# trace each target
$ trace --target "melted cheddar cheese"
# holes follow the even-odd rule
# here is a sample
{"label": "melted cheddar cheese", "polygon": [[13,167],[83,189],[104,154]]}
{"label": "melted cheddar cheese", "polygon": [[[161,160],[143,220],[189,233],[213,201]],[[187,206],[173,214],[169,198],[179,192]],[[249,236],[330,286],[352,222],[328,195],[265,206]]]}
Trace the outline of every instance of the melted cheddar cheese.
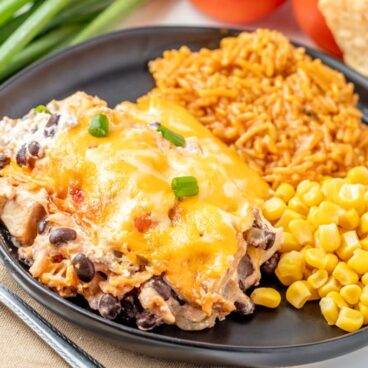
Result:
{"label": "melted cheddar cheese", "polygon": [[[87,234],[93,248],[98,249],[102,256],[113,249],[126,255],[133,264],[144,265],[154,274],[164,274],[176,291],[184,298],[199,305],[209,313],[217,297],[210,291],[216,288],[227,271],[238,250],[241,234],[252,225],[253,219],[251,209],[255,199],[268,197],[269,189],[266,183],[256,174],[232,151],[222,143],[182,108],[156,97],[146,105],[123,103],[113,110],[92,98],[89,103],[71,105],[79,125],[59,133],[47,151],[46,157],[38,162],[34,169],[20,168],[13,162],[10,166],[3,170],[3,174],[47,188],[57,209],[73,214]],[[171,181],[175,176],[195,176],[199,185],[199,192],[197,196],[178,201],[171,188]],[[110,128],[107,138],[95,138],[87,132],[92,115],[103,113],[109,118]],[[158,122],[185,137],[186,147],[176,147],[148,124]]]}

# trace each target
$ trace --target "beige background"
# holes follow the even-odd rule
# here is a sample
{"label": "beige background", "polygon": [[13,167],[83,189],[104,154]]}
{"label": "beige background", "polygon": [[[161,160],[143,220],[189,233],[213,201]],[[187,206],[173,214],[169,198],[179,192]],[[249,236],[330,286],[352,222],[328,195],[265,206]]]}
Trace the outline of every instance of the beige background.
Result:
{"label": "beige background", "polygon": [[[108,368],[144,368],[200,368],[200,366],[176,362],[167,362],[146,357],[136,353],[128,352],[108,342],[103,341],[101,337],[75,326],[58,317],[32,300],[22,291],[17,287],[4,268],[0,264],[0,282],[12,289],[28,303],[36,309],[49,321]],[[0,305],[0,368],[37,368],[42,367],[62,368],[67,366],[53,351],[13,314],[7,310],[4,306]],[[195,10],[187,0],[147,0],[145,4],[140,8],[122,24],[122,28],[157,24],[166,25],[177,25],[181,24],[190,25],[226,26],[204,16]],[[267,27],[279,30],[295,40],[307,45],[314,45],[300,30],[292,17],[290,4],[286,4],[271,16],[259,22],[244,27],[249,28]],[[368,348],[367,348],[340,358],[303,367],[305,368],[363,368],[367,366]]]}

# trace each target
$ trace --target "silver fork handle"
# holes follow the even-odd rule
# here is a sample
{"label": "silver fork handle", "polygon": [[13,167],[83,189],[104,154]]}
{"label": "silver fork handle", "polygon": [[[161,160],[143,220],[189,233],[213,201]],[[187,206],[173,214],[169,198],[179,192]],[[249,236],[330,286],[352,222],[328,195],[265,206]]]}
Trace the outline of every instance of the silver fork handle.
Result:
{"label": "silver fork handle", "polygon": [[80,348],[57,329],[48,322],[32,308],[21,299],[5,287],[0,284],[0,301],[14,313],[24,322],[42,339],[66,362],[73,368],[102,368],[104,367],[86,352]]}

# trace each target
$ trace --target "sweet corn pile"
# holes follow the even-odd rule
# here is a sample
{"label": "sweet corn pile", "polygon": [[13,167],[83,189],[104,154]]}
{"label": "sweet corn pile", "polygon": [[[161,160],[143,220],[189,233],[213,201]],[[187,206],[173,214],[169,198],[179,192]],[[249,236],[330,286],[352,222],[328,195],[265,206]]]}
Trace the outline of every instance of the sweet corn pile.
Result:
{"label": "sweet corn pile", "polygon": [[287,301],[296,308],[302,308],[307,301],[319,300],[321,312],[329,325],[335,325],[345,331],[352,332],[357,330],[368,323],[368,169],[364,167],[355,167],[349,171],[345,178],[326,178],[320,183],[307,180],[301,182],[296,188],[288,184],[281,184],[276,190],[273,197],[264,203],[263,211],[266,218],[277,227],[282,227],[284,231],[284,239],[281,250],[281,257],[275,272],[280,282],[288,287],[286,294]]}

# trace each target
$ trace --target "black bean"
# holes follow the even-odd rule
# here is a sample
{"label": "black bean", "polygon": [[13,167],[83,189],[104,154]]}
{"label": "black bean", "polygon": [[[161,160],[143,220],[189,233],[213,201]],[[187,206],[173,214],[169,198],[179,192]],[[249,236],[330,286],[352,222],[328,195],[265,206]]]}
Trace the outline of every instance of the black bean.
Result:
{"label": "black bean", "polygon": [[254,268],[250,258],[248,255],[244,255],[242,259],[240,261],[237,268],[238,274],[241,279],[244,279],[251,275],[254,271]]}
{"label": "black bean", "polygon": [[95,275],[95,268],[93,263],[88,257],[81,253],[76,255],[73,259],[72,263],[75,271],[79,279],[84,282],[90,282],[93,278]]}
{"label": "black bean", "polygon": [[106,275],[107,274],[101,271],[99,271],[97,272],[100,278],[105,281],[106,279],[107,281],[108,276]]}
{"label": "black bean", "polygon": [[135,305],[133,297],[132,296],[124,298],[121,302],[121,316],[123,320],[127,323],[132,322],[135,318],[136,314],[138,313],[136,305]]}
{"label": "black bean", "polygon": [[264,263],[261,267],[262,272],[268,275],[272,275],[274,272],[278,264],[280,257],[279,253],[276,252],[271,258]]}
{"label": "black bean", "polygon": [[249,300],[249,302],[247,303],[242,302],[238,301],[234,302],[234,305],[236,309],[235,312],[240,315],[249,315],[254,313],[255,309],[255,305],[253,301]]}
{"label": "black bean", "polygon": [[19,166],[27,166],[28,162],[27,157],[27,150],[25,145],[23,145],[18,151],[16,155],[16,161]]}
{"label": "black bean", "polygon": [[150,330],[157,326],[161,324],[161,319],[159,318],[154,314],[146,310],[145,310],[141,313],[140,313],[138,317],[136,322],[139,329],[144,330]]}
{"label": "black bean", "polygon": [[51,137],[55,135],[57,127],[60,117],[61,116],[57,114],[53,114],[49,119],[45,127],[44,134],[47,137]]}
{"label": "black bean", "polygon": [[248,245],[250,245],[257,248],[260,247],[266,250],[270,248],[274,244],[275,240],[275,233],[272,232],[266,229],[261,229],[257,227],[252,227],[252,228],[243,233],[243,238],[247,241]]}
{"label": "black bean", "polygon": [[45,232],[47,224],[47,219],[45,218],[43,219],[42,220],[38,222],[37,229],[38,234],[43,234]]}
{"label": "black bean", "polygon": [[159,277],[154,277],[152,283],[152,285],[154,288],[158,293],[165,301],[169,299],[172,295],[171,292],[171,288]]}
{"label": "black bean", "polygon": [[276,237],[276,234],[270,231],[269,231],[266,236],[266,244],[264,249],[267,250],[271,248],[274,245]]}
{"label": "black bean", "polygon": [[28,151],[30,155],[35,157],[38,158],[40,157],[40,144],[36,141],[32,141],[32,142],[28,144]]}
{"label": "black bean", "polygon": [[70,228],[56,228],[51,231],[49,238],[50,243],[55,245],[59,245],[76,239],[77,235],[76,231]]}
{"label": "black bean", "polygon": [[2,169],[10,163],[10,158],[2,154],[0,154],[0,169]]}
{"label": "black bean", "polygon": [[98,307],[99,312],[101,315],[103,317],[110,320],[114,320],[120,314],[121,310],[121,305],[119,300],[115,297],[110,294],[104,294],[100,299]]}
{"label": "black bean", "polygon": [[254,268],[249,256],[248,255],[244,255],[242,259],[240,261],[238,265],[237,270],[239,278],[239,286],[242,291],[246,291],[246,288],[243,281],[254,272]]}

